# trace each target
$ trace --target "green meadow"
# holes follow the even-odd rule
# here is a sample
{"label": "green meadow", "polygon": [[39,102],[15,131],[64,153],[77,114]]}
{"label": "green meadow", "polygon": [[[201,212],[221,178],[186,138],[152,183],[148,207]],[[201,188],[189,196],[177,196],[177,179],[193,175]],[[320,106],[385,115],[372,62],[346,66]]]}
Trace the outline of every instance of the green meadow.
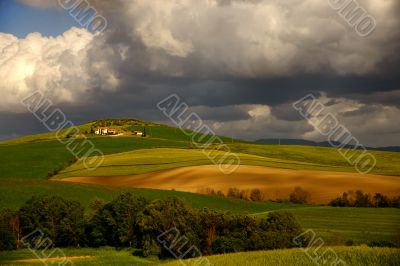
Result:
{"label": "green meadow", "polygon": [[268,212],[283,210],[293,213],[304,229],[313,229],[329,243],[334,244],[344,244],[350,240],[355,244],[368,243],[372,241],[389,241],[400,234],[398,224],[400,224],[400,209],[350,208],[338,208],[326,206],[319,206],[271,202],[255,202],[236,199],[182,192],[145,189],[108,188],[103,186],[63,183],[41,180],[0,180],[0,208],[8,208],[17,209],[28,199],[36,195],[58,195],[71,200],[77,200],[88,209],[89,203],[96,198],[110,201],[122,192],[129,191],[136,195],[152,200],[161,198],[176,197],[183,199],[194,208],[206,208],[231,212],[237,214],[246,214],[264,217]]}
{"label": "green meadow", "polygon": [[[325,264],[333,260],[319,260],[316,265],[301,249],[290,249],[288,250],[277,250],[228,254],[212,256],[207,258],[212,265],[219,266],[284,266],[291,265],[298,266],[321,265],[337,265],[335,264]],[[398,249],[382,248],[356,247],[334,247],[333,249],[339,258],[344,261],[345,265],[360,266],[376,266],[389,265],[393,266],[397,265],[400,260],[400,254]],[[176,266],[181,265],[180,262],[172,262],[164,265],[167,266]],[[327,248],[322,248],[318,254],[322,254]],[[188,265],[193,265],[190,263],[195,263],[195,259],[186,263]],[[344,264],[336,264],[340,266]]]}
{"label": "green meadow", "polygon": [[129,191],[138,196],[142,196],[150,200],[171,197],[175,197],[183,199],[194,208],[202,208],[207,207],[211,209],[228,211],[239,214],[249,214],[284,209],[301,208],[303,205],[288,203],[260,202],[245,201],[238,199],[204,195],[184,192],[159,190],[145,189],[112,188],[101,186],[69,183],[41,180],[0,180],[0,208],[8,208],[17,209],[27,200],[33,196],[38,195],[58,195],[67,199],[79,201],[83,206],[88,207],[90,202],[95,198],[99,198],[109,202],[123,192]]}
{"label": "green meadow", "polygon": [[[149,265],[177,266],[182,265],[182,262],[188,265],[195,265],[200,259],[194,259],[186,261],[164,261],[154,257],[144,258],[133,256],[134,249],[124,249],[118,250],[114,248],[103,247],[95,249],[91,248],[74,249],[70,248],[61,250],[66,258],[70,258],[74,265],[80,266],[93,265],[107,266],[112,265],[118,266]],[[313,261],[300,249],[292,249],[276,250],[216,255],[202,258],[208,260],[212,265],[219,266],[229,266],[233,265],[242,266],[285,266],[289,265],[300,266],[304,266],[313,265]],[[385,265],[392,266],[396,266],[400,260],[400,254],[399,249],[359,246],[357,247],[332,247],[334,251],[340,259],[348,265],[357,266],[380,266]],[[27,250],[12,251],[2,252],[0,259],[0,265],[43,265],[31,251]],[[51,259],[58,253],[54,253],[49,259],[47,263],[52,265]],[[323,247],[318,254],[322,254],[328,247]],[[50,249],[44,254],[47,255],[54,251]],[[324,262],[320,259],[319,263]]]}
{"label": "green meadow", "polygon": [[[204,151],[197,149],[186,149],[160,148],[158,149],[153,149],[137,150],[128,152],[113,154],[105,156],[104,160],[100,167],[94,170],[87,170],[82,161],[78,162],[66,168],[58,174],[55,178],[63,178],[77,176],[117,176],[141,174],[146,173],[169,169],[189,166],[208,165],[212,163]],[[299,162],[265,157],[248,154],[237,154],[240,159],[240,163],[244,165],[250,165],[276,167],[295,169],[315,169],[323,166],[310,163]],[[209,151],[216,162],[225,155],[225,152],[215,150]]]}
{"label": "green meadow", "polygon": [[[358,244],[367,243],[373,241],[391,241],[395,237],[400,237],[400,209],[390,208],[356,208],[319,206],[321,207],[309,207],[290,209],[289,210],[299,221],[303,228],[312,229],[329,244],[336,245],[343,245],[350,241],[354,244]],[[261,218],[266,217],[268,212],[255,214],[255,216]]]}
{"label": "green meadow", "polygon": [[[56,170],[63,169],[68,160],[74,156],[67,150],[65,146],[56,140],[44,140],[46,141],[26,142],[18,144],[4,144],[0,145],[0,158],[1,162],[0,169],[0,179],[7,179],[11,178],[22,179],[47,179],[49,172]],[[96,148],[100,149],[104,154],[110,154],[123,152],[140,149],[147,149],[164,147],[185,148],[189,148],[188,143],[169,141],[165,141],[157,139],[129,137],[114,138],[110,137],[99,137],[97,138],[90,138]]]}
{"label": "green meadow", "polygon": [[[42,195],[58,195],[68,199],[79,201],[88,210],[89,203],[96,198],[110,201],[122,192],[129,191],[136,195],[151,199],[177,197],[183,199],[194,208],[205,208],[226,211],[236,214],[249,214],[261,218],[271,211],[287,210],[294,214],[304,229],[312,229],[330,245],[343,245],[350,242],[356,245],[376,241],[389,241],[400,235],[400,209],[352,208],[338,208],[274,202],[254,202],[216,196],[209,196],[183,192],[142,189],[112,188],[101,186],[57,182],[49,179],[48,174],[56,170],[60,172],[55,177],[85,176],[132,175],[187,166],[206,165],[211,163],[202,150],[195,149],[189,138],[178,129],[162,125],[148,124],[146,128],[147,137],[102,137],[87,135],[93,144],[106,155],[104,162],[97,170],[88,172],[80,161],[68,166],[72,155],[63,145],[56,140],[54,133],[40,134],[0,143],[0,208],[18,209],[24,202],[33,196]],[[292,169],[355,172],[354,168],[333,148],[300,146],[269,145],[244,142],[224,138],[231,150],[239,155],[242,164]],[[214,265],[251,265],[268,265],[310,265],[310,261],[301,250],[294,249],[214,256],[209,258]],[[99,249],[67,249],[66,254],[70,256],[93,256],[88,259],[73,261],[77,265],[144,265],[165,264],[171,266],[178,265],[178,262],[161,262],[157,260],[139,258],[132,256],[132,250],[117,250],[109,248]],[[381,265],[377,262],[387,262],[383,265],[396,265],[395,260],[399,261],[398,250],[383,248],[351,247],[339,247],[334,249],[352,265]],[[387,175],[400,175],[400,153],[371,151],[377,160],[377,165],[372,173]],[[25,250],[1,253],[0,264],[6,264],[19,259],[34,258]],[[130,125],[128,130],[143,130],[143,125]],[[90,123],[80,127],[83,132],[90,130]],[[222,152],[214,151],[217,156],[222,156]]]}
{"label": "green meadow", "polygon": [[[62,249],[61,258],[69,258],[74,265],[80,265],[84,266],[89,265],[105,265],[103,266],[114,265],[131,266],[135,265],[139,266],[144,265],[159,265],[162,263],[156,258],[143,258],[131,255],[135,251],[132,249],[122,249],[118,250],[114,248],[104,247],[100,248],[80,248],[82,249],[70,248]],[[43,263],[30,251],[26,249],[22,250],[2,252],[0,258],[0,265],[43,265]],[[57,257],[55,256],[60,254],[58,250],[48,249],[42,256],[39,252],[41,258],[49,258],[46,265],[58,265],[58,263],[62,263],[64,260],[53,262],[50,260]]]}
{"label": "green meadow", "polygon": [[[310,163],[316,166],[312,169],[319,170],[351,172],[356,172],[353,166],[339,153],[338,149],[329,147],[304,146],[292,145],[272,145],[264,144],[242,143],[235,143],[230,146],[233,152],[248,154],[251,154],[264,157],[279,159],[296,162]],[[376,164],[371,173],[374,174],[400,176],[400,153],[396,152],[376,151],[367,151],[370,153],[376,158]],[[344,149],[344,153],[346,151],[355,156],[359,155],[362,151],[355,151]]]}

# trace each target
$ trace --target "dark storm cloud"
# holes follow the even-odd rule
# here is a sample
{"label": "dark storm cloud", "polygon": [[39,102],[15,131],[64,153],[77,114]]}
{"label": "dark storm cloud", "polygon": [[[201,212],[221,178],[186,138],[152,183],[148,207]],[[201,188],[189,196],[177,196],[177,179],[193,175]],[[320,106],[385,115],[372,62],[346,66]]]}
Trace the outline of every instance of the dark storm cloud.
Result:
{"label": "dark storm cloud", "polygon": [[[365,95],[365,99],[374,93],[398,89],[400,79],[396,75],[400,60],[398,50],[400,43],[397,12],[400,3],[393,0],[381,5],[375,1],[360,0],[360,4],[371,12],[378,19],[378,28],[372,36],[363,39],[355,35],[348,26],[342,25],[340,19],[327,3],[312,0],[283,2],[279,1],[229,1],[225,0],[217,1],[216,7],[201,1],[184,0],[179,5],[174,1],[106,1],[94,0],[90,1],[107,19],[109,26],[104,36],[94,38],[92,46],[87,50],[88,63],[92,66],[106,63],[107,67],[101,70],[86,69],[91,76],[99,76],[99,82],[104,81],[103,72],[108,71],[115,74],[119,84],[115,86],[119,94],[137,97],[150,104],[154,104],[153,97],[163,96],[171,92],[178,92],[192,105],[218,106],[261,103],[273,105],[286,103],[297,99],[310,92],[325,92],[332,97],[358,97]],[[53,6],[52,1],[23,1],[36,6]],[[94,87],[96,83],[83,85]],[[246,15],[251,19],[241,20]]]}
{"label": "dark storm cloud", "polygon": [[400,107],[400,80],[396,83],[398,84],[397,89],[389,90],[379,89],[381,90],[376,90],[370,93],[351,93],[347,95],[346,94],[347,98],[360,101],[361,102],[367,104],[379,104],[391,106],[395,106]]}
{"label": "dark storm cloud", "polygon": [[209,107],[203,106],[193,107],[189,110],[196,113],[204,120],[217,121],[222,122],[238,120],[245,120],[250,118],[249,111],[245,106],[239,106],[231,106]]}
{"label": "dark storm cloud", "polygon": [[0,113],[0,120],[2,126],[0,130],[0,141],[6,140],[19,137],[26,135],[35,134],[46,131],[45,127],[42,126],[40,122],[33,118],[30,113],[21,114],[9,113]]}
{"label": "dark storm cloud", "polygon": [[[220,132],[227,132],[241,135],[243,124],[248,126],[245,137],[250,138],[273,134],[293,137],[302,136],[312,129],[291,107],[291,103],[310,93],[328,99],[327,106],[338,107],[345,98],[348,110],[343,117],[355,124],[364,119],[366,114],[382,114],[387,109],[383,108],[376,110],[349,106],[360,104],[400,107],[400,78],[397,73],[400,66],[399,2],[395,0],[382,1],[358,0],[376,18],[379,25],[374,34],[366,38],[361,38],[331,9],[326,1],[307,0],[299,1],[258,0],[254,1],[229,0],[208,1],[182,0],[178,6],[173,0],[157,1],[140,0],[132,1],[106,1],[94,0],[89,2],[108,20],[108,27],[104,35],[92,36],[75,29],[71,30],[61,38],[54,40],[35,35],[28,40],[20,40],[8,35],[0,36],[0,48],[7,47],[4,58],[12,58],[1,68],[0,87],[6,96],[2,99],[0,112],[9,117],[11,110],[26,112],[20,105],[20,96],[28,91],[38,89],[44,92],[78,124],[95,118],[128,116],[157,121],[168,121],[155,107],[158,102],[172,93],[176,93],[206,120],[215,123],[221,122]],[[260,123],[259,118],[250,117],[249,112],[265,106],[267,123]],[[27,4],[43,7],[55,7],[54,1],[46,0],[37,1],[23,0]],[[32,51],[32,56],[18,52],[20,47],[30,45],[36,49]],[[21,65],[38,67],[31,78],[32,68],[23,69],[16,75],[14,70]],[[53,48],[52,54],[41,55],[49,46]],[[25,131],[16,125],[14,132]],[[82,35],[90,41],[80,40]],[[382,126],[389,131],[388,123]]]}
{"label": "dark storm cloud", "polygon": [[303,118],[298,111],[294,109],[292,103],[287,103],[278,105],[272,107],[271,112],[277,119],[289,121],[299,121],[304,120],[304,116]]}

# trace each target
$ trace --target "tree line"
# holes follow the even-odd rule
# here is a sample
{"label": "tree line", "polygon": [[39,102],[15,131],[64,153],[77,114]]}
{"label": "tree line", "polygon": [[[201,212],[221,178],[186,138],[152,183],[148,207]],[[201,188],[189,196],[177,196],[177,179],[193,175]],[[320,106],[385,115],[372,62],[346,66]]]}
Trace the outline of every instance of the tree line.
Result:
{"label": "tree line", "polygon": [[[17,211],[7,210],[0,211],[0,233],[1,239],[0,250],[6,250],[24,247],[21,239],[35,230],[40,229],[44,236],[50,238],[54,247],[96,247],[105,246],[137,248],[142,256],[156,255],[160,257],[172,257],[171,250],[164,247],[157,239],[162,234],[175,227],[184,237],[204,255],[246,251],[262,250],[293,247],[292,239],[301,233],[301,227],[292,214],[287,212],[271,212],[265,219],[257,219],[253,217],[218,211],[213,211],[206,208],[199,210],[192,209],[182,200],[175,198],[160,199],[152,201],[125,192],[110,202],[106,203],[98,199],[92,201],[90,205],[91,211],[85,213],[83,208],[79,202],[67,200],[57,196],[48,196],[34,197],[29,200]],[[170,245],[177,249],[179,245]]]}
{"label": "tree line", "polygon": [[330,202],[329,206],[342,207],[373,207],[386,208],[390,207],[395,208],[400,208],[400,196],[391,198],[381,193],[375,193],[373,196],[369,193],[364,193],[361,189],[356,191],[352,191],[344,192],[342,196],[338,197]]}
{"label": "tree line", "polygon": [[[400,208],[400,196],[390,198],[390,197],[381,193],[369,194],[371,193],[365,193],[361,190],[358,190],[345,192],[340,196],[330,201],[328,205],[336,207],[364,207],[387,208],[389,207],[394,208]],[[198,191],[201,194],[211,195],[245,200],[262,202],[267,200],[264,193],[259,189],[247,189],[229,188],[226,194],[219,190],[217,191],[211,188],[203,188]],[[283,200],[275,200],[278,202],[289,202],[297,204],[306,204],[310,203],[311,193],[299,187],[295,187],[290,193],[288,198]]]}
{"label": "tree line", "polygon": [[[235,187],[229,188],[226,193],[222,192],[221,190],[217,190],[217,191],[212,188],[206,187],[207,188],[202,188],[197,191],[200,194],[233,198],[250,201],[256,201],[260,202],[268,200],[263,191],[257,188],[253,189],[239,189]],[[282,202],[289,202],[302,204],[304,203],[308,203],[311,194],[304,190],[300,187],[295,187],[293,191],[290,194],[288,199],[284,200],[276,200]]]}

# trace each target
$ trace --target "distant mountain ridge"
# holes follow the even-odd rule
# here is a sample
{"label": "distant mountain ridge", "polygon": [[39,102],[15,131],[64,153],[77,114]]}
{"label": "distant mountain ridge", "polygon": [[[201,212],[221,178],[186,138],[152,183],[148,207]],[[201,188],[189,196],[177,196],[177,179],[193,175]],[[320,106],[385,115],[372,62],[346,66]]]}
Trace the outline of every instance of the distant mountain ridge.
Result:
{"label": "distant mountain ridge", "polygon": [[[313,141],[309,140],[299,139],[280,139],[270,138],[268,139],[260,139],[256,141],[256,142],[268,144],[285,145],[299,145],[312,146],[327,147],[331,147],[330,143],[328,141],[318,142]],[[383,151],[400,152],[400,146],[390,146],[388,147],[365,147],[366,149],[371,150]],[[354,148],[354,145],[345,145],[346,148]],[[334,142],[335,145],[339,146],[341,144],[338,142]]]}

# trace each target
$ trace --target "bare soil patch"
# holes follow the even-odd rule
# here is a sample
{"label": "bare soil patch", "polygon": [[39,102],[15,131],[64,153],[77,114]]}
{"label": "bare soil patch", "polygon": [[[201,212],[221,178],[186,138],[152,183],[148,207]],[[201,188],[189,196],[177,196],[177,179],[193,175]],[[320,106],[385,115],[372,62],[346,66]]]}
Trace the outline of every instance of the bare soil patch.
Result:
{"label": "bare soil patch", "polygon": [[200,166],[188,167],[130,176],[90,177],[75,177],[62,179],[57,181],[82,183],[89,184],[95,184],[113,187],[150,188],[155,189],[184,191],[189,192],[197,192],[205,188],[211,188],[225,192],[230,188],[247,189],[252,189],[256,188],[260,189],[264,192],[267,199],[275,200],[278,199],[286,199],[296,186],[299,186],[311,194],[311,201],[314,203],[326,203],[340,195],[345,191],[362,189],[364,192],[375,193],[379,192],[392,197],[400,195],[400,177],[393,176],[371,175],[363,175],[356,173],[298,170],[242,165],[233,173],[229,175],[223,174],[216,165],[210,166]]}

